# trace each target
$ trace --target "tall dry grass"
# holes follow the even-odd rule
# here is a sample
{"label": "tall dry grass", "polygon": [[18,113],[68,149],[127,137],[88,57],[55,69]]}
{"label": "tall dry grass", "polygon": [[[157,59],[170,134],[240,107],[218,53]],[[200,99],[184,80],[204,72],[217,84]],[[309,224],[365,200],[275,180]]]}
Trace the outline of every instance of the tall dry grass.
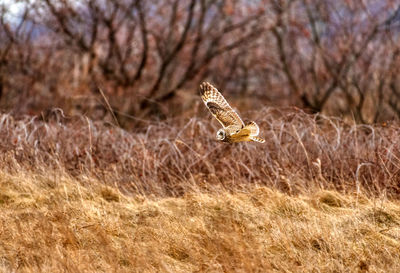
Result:
{"label": "tall dry grass", "polygon": [[306,114],[300,110],[266,108],[259,112],[250,112],[244,115],[259,122],[266,144],[246,143],[231,145],[215,142],[215,135],[218,125],[208,117],[168,120],[160,123],[143,121],[146,125],[128,132],[108,123],[92,121],[83,116],[67,117],[58,109],[38,117],[14,117],[8,114],[0,115],[0,272],[400,272],[400,203],[395,199],[399,197],[399,129],[395,124],[369,126],[348,124],[338,119]]}
{"label": "tall dry grass", "polygon": [[400,130],[398,124],[380,125],[357,125],[319,115],[309,115],[297,109],[284,109],[266,108],[260,111],[244,114],[260,125],[262,137],[266,139],[266,144],[248,143],[228,145],[215,141],[215,134],[218,128],[217,122],[206,116],[201,118],[171,119],[160,123],[143,121],[146,125],[129,132],[108,123],[91,121],[83,116],[65,117],[61,111],[56,109],[45,116],[16,118],[6,114],[0,115],[0,161],[5,170],[18,172],[22,169],[45,173],[50,169],[64,171],[76,177],[84,175],[99,179],[108,184],[116,185],[125,192],[137,193],[148,196],[179,196],[185,193],[199,191],[240,190],[255,186],[269,186],[292,194],[303,193],[317,189],[333,189],[345,192],[363,192],[367,194],[399,196],[400,166]]}

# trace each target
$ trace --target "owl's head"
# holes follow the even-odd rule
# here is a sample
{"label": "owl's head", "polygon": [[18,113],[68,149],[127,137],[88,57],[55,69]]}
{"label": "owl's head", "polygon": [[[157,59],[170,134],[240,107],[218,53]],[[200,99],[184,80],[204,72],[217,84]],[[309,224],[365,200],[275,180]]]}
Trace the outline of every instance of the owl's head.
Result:
{"label": "owl's head", "polygon": [[223,141],[225,139],[226,135],[226,133],[224,129],[220,129],[217,133],[217,137],[216,135],[217,140]]}

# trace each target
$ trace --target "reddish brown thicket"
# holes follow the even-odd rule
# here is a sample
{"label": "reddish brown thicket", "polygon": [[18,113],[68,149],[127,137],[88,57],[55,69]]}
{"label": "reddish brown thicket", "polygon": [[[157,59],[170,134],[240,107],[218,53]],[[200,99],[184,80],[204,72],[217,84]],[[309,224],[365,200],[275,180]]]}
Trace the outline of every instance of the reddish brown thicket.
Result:
{"label": "reddish brown thicket", "polygon": [[139,125],[137,121],[145,117],[163,118],[179,114],[192,106],[191,97],[197,96],[197,85],[204,80],[213,81],[222,91],[247,102],[242,108],[251,107],[256,102],[278,105],[294,105],[316,112],[349,117],[361,123],[373,123],[400,117],[399,56],[399,5],[393,1],[370,1],[342,0],[338,1],[278,0],[264,1],[188,0],[148,1],[131,0],[107,1],[91,0],[82,2],[54,0],[28,1],[17,20],[8,19],[11,11],[5,6],[1,6],[0,32],[0,104],[3,109],[21,113],[37,113],[56,106],[71,114],[84,113],[95,119],[115,117],[121,126]]}
{"label": "reddish brown thicket", "polygon": [[[83,97],[103,100],[98,89],[104,90],[117,117],[122,119],[121,113],[138,116],[145,116],[150,112],[164,114],[159,105],[173,98],[178,90],[186,88],[186,83],[198,81],[207,73],[211,63],[222,56],[239,48],[243,51],[263,32],[265,25],[260,23],[264,16],[263,9],[257,6],[243,4],[244,8],[237,11],[222,1],[183,1],[177,0],[165,2],[151,1],[90,1],[78,4],[72,1],[62,1],[49,0],[37,1],[27,8],[29,17],[21,25],[34,24],[40,31],[30,42],[19,40],[19,32],[10,33],[10,42],[16,40],[22,45],[28,44],[36,48],[32,55],[39,53],[48,60],[47,65],[32,69],[45,73],[47,77],[42,79],[32,76],[36,81],[41,83],[34,92],[47,93],[41,89],[54,89],[51,97],[65,97],[64,103],[59,106],[69,111],[71,107],[75,107],[74,99]],[[6,90],[14,90],[12,83]],[[11,73],[5,68],[4,74]]]}
{"label": "reddish brown thicket", "polygon": [[210,121],[194,118],[189,120],[173,119],[160,123],[148,124],[147,129],[138,131],[134,134],[106,123],[92,121],[82,116],[66,117],[59,111],[49,113],[46,121],[36,118],[15,119],[9,115],[0,115],[0,159],[3,168],[18,172],[24,169],[47,173],[49,169],[65,171],[77,177],[81,175],[94,176],[105,182],[114,184],[133,192],[161,196],[180,195],[186,192],[225,189],[234,191],[257,185],[265,185],[291,193],[314,191],[319,188],[346,191],[364,191],[370,194],[385,194],[399,198],[400,164],[400,132],[398,124],[384,126],[348,125],[339,120],[332,119],[319,115],[310,115],[298,110],[267,108],[259,112],[248,113],[261,127],[261,136],[267,140],[265,144],[251,143],[242,143],[235,145],[229,145],[217,142],[215,138],[216,126],[210,126]]}

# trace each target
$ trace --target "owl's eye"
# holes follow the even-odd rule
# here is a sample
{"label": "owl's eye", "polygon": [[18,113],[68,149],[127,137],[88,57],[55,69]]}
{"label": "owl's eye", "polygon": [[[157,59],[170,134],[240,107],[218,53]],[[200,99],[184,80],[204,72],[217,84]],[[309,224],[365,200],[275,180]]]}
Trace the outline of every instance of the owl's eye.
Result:
{"label": "owl's eye", "polygon": [[240,130],[238,130],[237,129],[236,134],[240,132]]}

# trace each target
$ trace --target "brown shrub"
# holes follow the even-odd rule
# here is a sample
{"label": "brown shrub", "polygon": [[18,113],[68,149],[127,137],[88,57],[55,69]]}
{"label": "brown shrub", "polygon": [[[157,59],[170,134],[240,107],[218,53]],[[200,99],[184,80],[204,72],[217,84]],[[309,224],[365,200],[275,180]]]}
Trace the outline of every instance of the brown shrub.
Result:
{"label": "brown shrub", "polygon": [[297,109],[286,109],[265,108],[258,112],[253,112],[246,114],[260,124],[261,136],[267,139],[266,144],[250,143],[242,143],[231,145],[216,142],[214,134],[217,130],[216,122],[201,118],[181,119],[172,119],[162,122],[149,122],[147,127],[138,128],[130,132],[104,122],[94,122],[82,116],[65,117],[58,109],[48,115],[46,122],[37,117],[28,117],[16,119],[6,114],[0,115],[0,147],[3,169],[18,171],[22,169],[33,170],[45,173],[50,169],[57,169],[78,177],[83,175],[97,178],[111,185],[116,185],[125,191],[134,192],[147,195],[153,194],[159,196],[175,196],[200,189],[205,191],[238,190],[258,185],[265,185],[291,193],[306,192],[317,189],[335,189],[341,191],[352,191],[399,196],[399,129],[393,124],[385,126],[372,126],[347,124],[342,121],[320,115],[309,115]]}

